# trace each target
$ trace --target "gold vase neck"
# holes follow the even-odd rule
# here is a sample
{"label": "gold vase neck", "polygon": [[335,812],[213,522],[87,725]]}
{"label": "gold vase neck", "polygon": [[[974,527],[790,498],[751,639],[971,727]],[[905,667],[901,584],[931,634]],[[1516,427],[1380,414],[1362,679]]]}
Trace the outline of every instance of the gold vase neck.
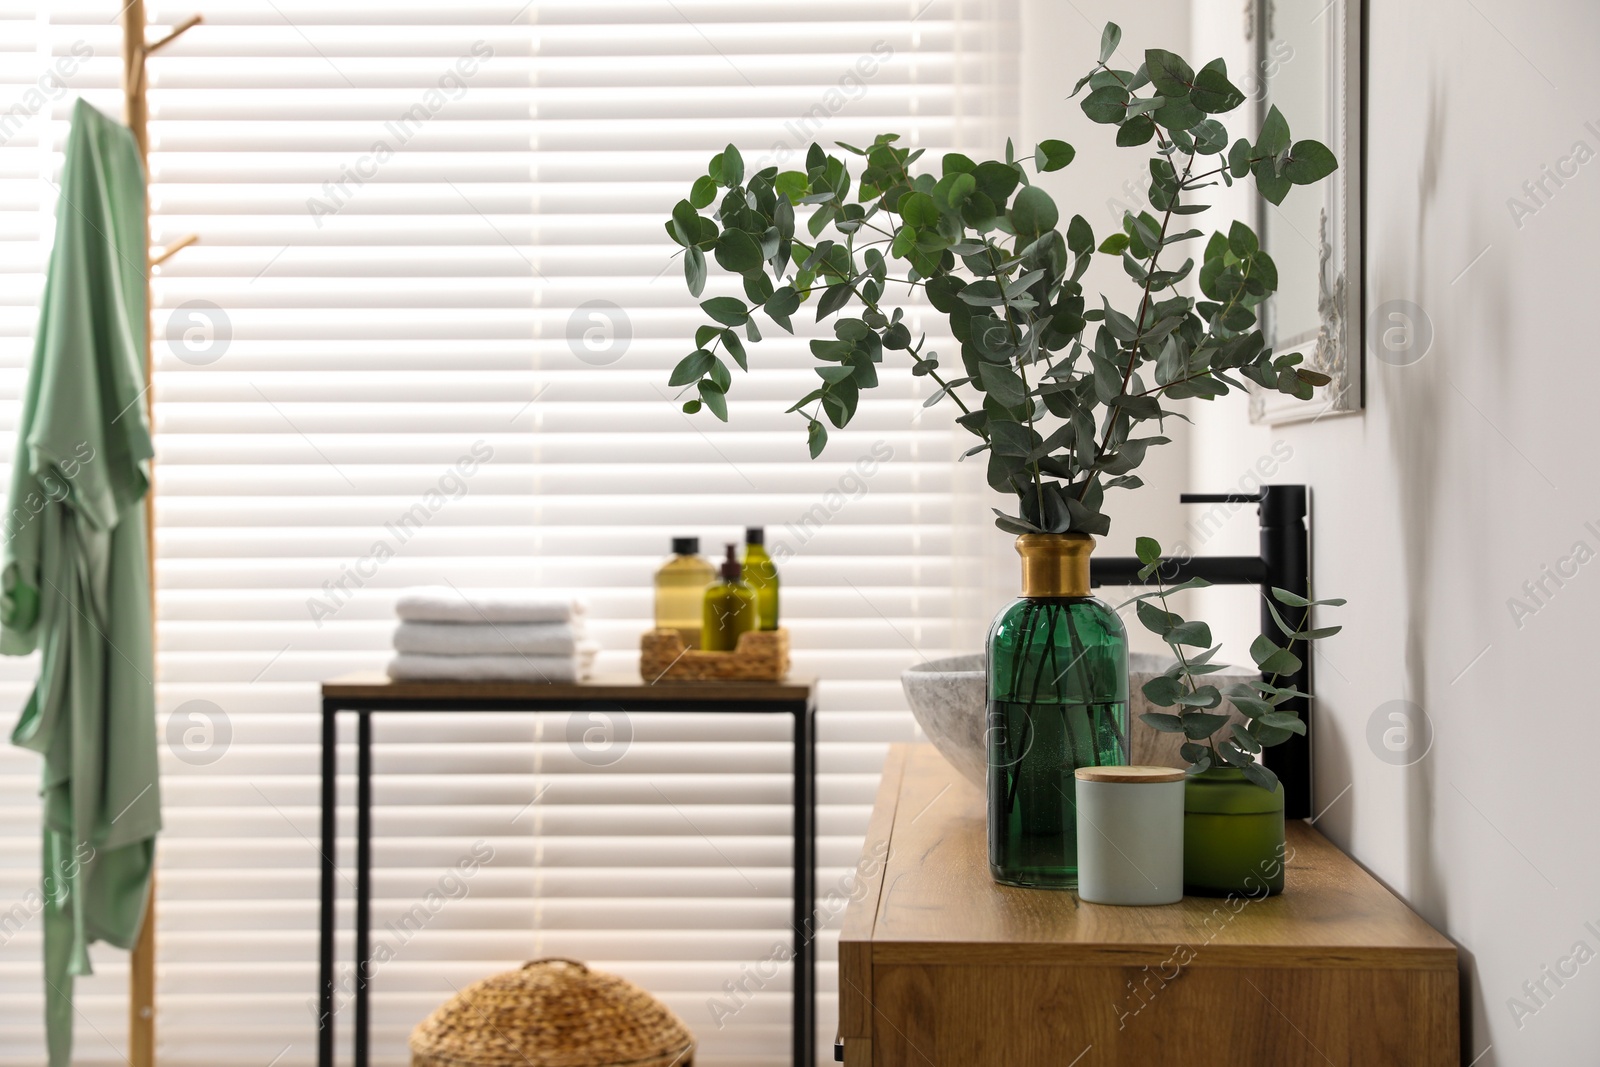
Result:
{"label": "gold vase neck", "polygon": [[1021,595],[1028,598],[1051,597],[1090,597],[1090,557],[1095,545],[1094,539],[1086,534],[1023,534],[1016,539],[1016,548],[1021,558]]}

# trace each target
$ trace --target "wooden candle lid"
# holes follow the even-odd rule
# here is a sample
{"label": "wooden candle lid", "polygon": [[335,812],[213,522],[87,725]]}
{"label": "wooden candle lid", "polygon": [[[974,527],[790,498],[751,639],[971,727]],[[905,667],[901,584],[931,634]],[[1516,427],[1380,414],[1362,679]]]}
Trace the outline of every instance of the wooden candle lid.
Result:
{"label": "wooden candle lid", "polygon": [[1076,780],[1085,781],[1145,784],[1178,782],[1186,778],[1186,772],[1182,769],[1159,766],[1135,766],[1098,766],[1077,769],[1075,773]]}

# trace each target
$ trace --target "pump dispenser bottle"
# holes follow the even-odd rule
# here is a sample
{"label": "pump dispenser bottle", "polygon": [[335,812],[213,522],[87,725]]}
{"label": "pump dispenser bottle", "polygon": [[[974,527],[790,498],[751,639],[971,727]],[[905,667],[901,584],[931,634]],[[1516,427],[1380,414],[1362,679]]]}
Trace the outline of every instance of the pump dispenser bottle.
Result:
{"label": "pump dispenser bottle", "polygon": [[736,648],[740,633],[758,629],[760,624],[756,591],[741,578],[743,569],[736,556],[736,546],[730,543],[726,547],[726,559],[721,565],[721,580],[705,589],[703,601],[701,648],[708,651],[731,651]]}

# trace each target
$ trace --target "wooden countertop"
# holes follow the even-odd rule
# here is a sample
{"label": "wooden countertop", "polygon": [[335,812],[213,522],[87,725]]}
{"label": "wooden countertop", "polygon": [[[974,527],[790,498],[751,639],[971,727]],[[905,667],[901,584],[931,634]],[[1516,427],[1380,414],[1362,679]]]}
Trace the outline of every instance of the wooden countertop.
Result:
{"label": "wooden countertop", "polygon": [[1005,1064],[1009,1067],[1143,1067],[1166,1063],[1197,1067],[1449,1067],[1459,1063],[1459,976],[1456,948],[1317,831],[1300,821],[1289,825],[1286,891],[1277,897],[1191,898],[1159,908],[1085,904],[1074,893],[997,886],[988,872],[984,797],[927,745],[895,745],[888,757],[839,942],[840,1030],[847,1067],[929,1067],[934,1064]]}
{"label": "wooden countertop", "polygon": [[863,856],[887,856],[850,906],[841,935],[841,965],[867,951],[878,962],[922,962],[948,958],[957,943],[963,960],[1002,959],[1011,963],[1102,962],[1134,966],[1166,960],[1175,945],[1188,945],[1213,964],[1260,963],[1266,950],[1275,966],[1336,967],[1435,967],[1456,970],[1456,948],[1316,830],[1302,822],[1289,823],[1286,891],[1277,897],[1228,899],[1188,897],[1178,904],[1154,907],[1121,907],[1081,902],[1075,893],[1021,889],[995,884],[988,871],[984,797],[927,745],[895,745],[889,754]]}
{"label": "wooden countertop", "polygon": [[663,680],[651,685],[635,676],[602,677],[579,683],[444,681],[395,681],[375,672],[344,676],[322,683],[322,697],[343,700],[375,700],[393,699],[458,700],[531,699],[554,700],[704,701],[710,703],[722,701],[805,701],[811,699],[815,685],[811,679],[791,677],[780,682],[696,682]]}

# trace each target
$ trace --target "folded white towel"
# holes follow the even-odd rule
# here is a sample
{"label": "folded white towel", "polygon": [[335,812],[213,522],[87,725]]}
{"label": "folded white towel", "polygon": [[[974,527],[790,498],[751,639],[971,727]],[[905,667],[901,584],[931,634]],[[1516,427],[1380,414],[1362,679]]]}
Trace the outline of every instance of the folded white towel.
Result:
{"label": "folded white towel", "polygon": [[394,680],[498,681],[568,683],[585,680],[590,676],[597,647],[587,642],[576,655],[441,655],[422,653],[398,653],[388,662],[387,675]]}
{"label": "folded white towel", "polygon": [[446,623],[406,620],[400,623],[393,635],[393,646],[397,652],[449,655],[572,655],[586,635],[583,621],[579,619],[571,622],[474,624],[468,623]]}
{"label": "folded white towel", "polygon": [[396,613],[401,620],[465,623],[505,623],[568,622],[583,615],[586,607],[582,601],[552,595],[534,590],[462,591],[450,586],[412,588],[402,592],[396,603]]}

